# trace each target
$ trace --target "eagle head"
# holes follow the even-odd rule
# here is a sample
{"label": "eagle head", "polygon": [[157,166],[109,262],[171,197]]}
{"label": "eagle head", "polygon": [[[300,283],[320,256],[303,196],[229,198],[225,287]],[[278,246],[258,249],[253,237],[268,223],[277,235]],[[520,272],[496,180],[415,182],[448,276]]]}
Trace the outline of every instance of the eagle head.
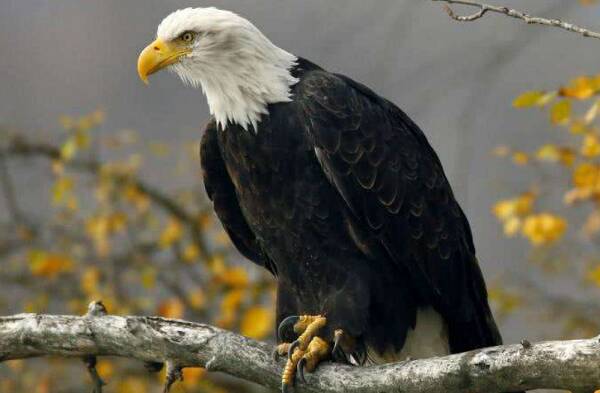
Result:
{"label": "eagle head", "polygon": [[219,125],[223,128],[229,123],[235,123],[247,129],[252,125],[256,131],[261,116],[268,113],[268,104],[291,101],[290,87],[298,81],[292,76],[290,71],[296,63],[296,57],[273,44],[262,32],[246,19],[232,12],[211,7],[207,8],[187,8],[176,11],[167,16],[158,27],[156,39],[141,52],[138,61],[138,72],[141,79],[148,84],[148,76],[166,68],[176,73],[184,82],[196,87],[200,86],[206,95],[210,110]]}

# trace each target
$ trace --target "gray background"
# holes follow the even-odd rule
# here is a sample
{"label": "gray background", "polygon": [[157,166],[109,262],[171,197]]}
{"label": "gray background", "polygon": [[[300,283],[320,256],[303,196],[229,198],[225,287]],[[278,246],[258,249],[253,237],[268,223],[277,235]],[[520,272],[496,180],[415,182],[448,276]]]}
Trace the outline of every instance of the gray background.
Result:
{"label": "gray background", "polygon": [[[532,267],[525,262],[528,247],[525,241],[505,239],[489,208],[498,199],[523,189],[529,176],[517,176],[513,165],[489,156],[490,149],[501,142],[529,149],[554,136],[544,114],[516,111],[509,104],[518,93],[531,88],[552,88],[576,75],[598,73],[598,42],[556,29],[531,26],[497,15],[469,24],[451,21],[438,4],[423,0],[222,0],[218,1],[130,0],[0,0],[0,123],[49,139],[61,137],[57,120],[60,114],[83,114],[100,107],[107,111],[107,122],[97,133],[108,133],[125,128],[138,130],[145,137],[176,144],[186,140],[197,140],[208,111],[202,92],[184,86],[168,72],[155,76],[148,88],[138,80],[135,67],[139,51],[154,37],[157,24],[171,11],[187,6],[214,5],[236,11],[249,18],[280,46],[336,72],[342,72],[366,84],[398,104],[424,129],[441,160],[473,227],[479,257],[486,276],[491,279],[508,270],[526,274]],[[502,1],[506,5],[525,9],[542,16],[555,16],[600,29],[600,7],[582,8],[576,0]],[[29,210],[43,215],[47,205],[40,202],[40,192],[47,190],[47,179],[28,173],[17,179],[20,200]],[[501,326],[507,341],[516,341],[525,336],[535,340],[546,333],[526,317],[506,320]],[[172,176],[173,165],[147,161],[144,175],[167,186],[184,184],[191,179]],[[571,292],[573,286],[544,282],[549,291]]]}

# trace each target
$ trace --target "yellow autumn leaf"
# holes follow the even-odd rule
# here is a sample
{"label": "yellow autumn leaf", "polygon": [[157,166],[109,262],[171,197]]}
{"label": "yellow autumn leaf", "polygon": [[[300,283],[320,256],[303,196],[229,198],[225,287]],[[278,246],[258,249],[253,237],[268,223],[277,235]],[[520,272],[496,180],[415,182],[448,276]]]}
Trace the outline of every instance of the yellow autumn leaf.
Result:
{"label": "yellow autumn leaf", "polygon": [[77,143],[75,138],[73,137],[72,137],[68,139],[61,145],[60,150],[60,156],[62,160],[67,161],[71,160],[75,155],[77,151]]}
{"label": "yellow autumn leaf", "polygon": [[190,244],[189,244],[184,248],[182,257],[185,262],[191,263],[195,261],[199,258],[200,253],[200,249],[199,248],[196,244],[192,243]]}
{"label": "yellow autumn leaf", "polygon": [[200,229],[205,230],[209,229],[214,223],[213,215],[205,213],[201,213],[197,218],[197,224]]}
{"label": "yellow autumn leaf", "polygon": [[184,316],[185,308],[184,304],[180,300],[176,298],[172,298],[164,301],[159,305],[158,310],[158,314],[166,318],[180,319]]}
{"label": "yellow autumn leaf", "polygon": [[106,360],[104,359],[100,359],[97,363],[96,368],[100,376],[104,379],[109,379],[113,376],[114,372],[114,367],[111,361]]}
{"label": "yellow autumn leaf", "polygon": [[499,220],[504,221],[515,216],[523,216],[531,212],[536,196],[536,192],[530,191],[521,194],[517,197],[500,201],[495,204],[492,210],[494,214]]}
{"label": "yellow autumn leaf", "polygon": [[74,195],[69,195],[66,200],[65,206],[66,206],[69,210],[74,212],[78,210],[79,206],[78,198]]}
{"label": "yellow autumn leaf", "polygon": [[151,289],[155,287],[156,281],[157,271],[155,267],[153,266],[145,266],[142,271],[140,277],[142,285],[145,289]]}
{"label": "yellow autumn leaf", "polygon": [[94,125],[92,118],[88,115],[84,116],[82,116],[78,119],[77,123],[77,127],[79,130],[86,131],[90,130]]}
{"label": "yellow autumn leaf", "polygon": [[525,218],[522,228],[522,233],[532,244],[537,246],[550,244],[560,239],[566,231],[567,225],[566,220],[561,217],[548,213],[541,213],[539,214],[531,215]]}
{"label": "yellow autumn leaf", "polygon": [[101,256],[107,255],[110,250],[110,243],[108,237],[110,233],[110,224],[109,220],[107,216],[96,216],[89,218],[86,222],[86,231],[88,235],[92,240],[97,253]]}
{"label": "yellow autumn leaf", "polygon": [[565,97],[574,98],[580,100],[584,100],[589,98],[596,94],[598,89],[597,83],[595,78],[590,77],[586,76],[582,76],[572,80],[567,86],[563,87],[559,90],[559,94]]}
{"label": "yellow autumn leaf", "polygon": [[595,284],[596,286],[600,287],[600,265],[598,265],[586,271],[586,279],[591,282]]}
{"label": "yellow autumn leaf", "polygon": [[122,381],[121,381],[117,387],[117,393],[133,393],[148,392],[148,386],[146,382],[142,378],[138,377],[127,377]]}
{"label": "yellow autumn leaf", "polygon": [[568,148],[561,148],[560,153],[560,161],[564,166],[571,167],[574,163],[576,158],[576,154],[575,153],[572,149]]}
{"label": "yellow autumn leaf", "polygon": [[233,287],[238,287],[242,288],[248,285],[249,280],[248,277],[247,272],[243,267],[239,266],[235,266],[227,269],[220,274],[216,279],[221,283]]}
{"label": "yellow autumn leaf", "polygon": [[573,173],[573,183],[575,187],[580,188],[595,188],[599,184],[600,176],[600,169],[597,165],[589,163],[583,163],[576,167]]}
{"label": "yellow autumn leaf", "polygon": [[528,91],[523,93],[514,99],[513,104],[514,108],[526,108],[535,106],[545,97],[545,92],[537,91]]}
{"label": "yellow autumn leaf", "polygon": [[572,205],[575,203],[583,201],[589,199],[593,194],[593,190],[589,188],[575,188],[567,191],[563,198],[565,205]]}
{"label": "yellow autumn leaf", "polygon": [[182,372],[183,376],[183,380],[182,384],[188,388],[192,389],[196,387],[200,380],[206,375],[206,370],[203,368],[195,367],[193,368],[189,367],[183,369]]}
{"label": "yellow autumn leaf", "polygon": [[98,284],[101,278],[101,274],[99,270],[95,267],[87,267],[81,276],[80,281],[80,287],[83,292],[89,297],[93,297],[93,295],[98,293]]}
{"label": "yellow autumn leaf", "polygon": [[490,302],[494,303],[498,308],[499,313],[504,314],[510,313],[516,309],[523,304],[523,300],[520,296],[510,293],[506,291],[502,288],[498,286],[490,286],[488,295]]}
{"label": "yellow autumn leaf", "polygon": [[169,247],[176,242],[180,240],[183,234],[183,229],[181,224],[178,220],[170,219],[160,236],[158,243],[160,247],[164,249]]}
{"label": "yellow autumn leaf", "polygon": [[515,214],[515,204],[513,200],[508,199],[506,200],[502,200],[498,202],[493,206],[492,211],[496,217],[500,220],[505,220],[509,218]]}
{"label": "yellow autumn leaf", "polygon": [[273,328],[273,313],[267,308],[260,306],[253,306],[247,310],[242,318],[240,326],[240,333],[245,336],[256,339],[263,339],[269,334],[270,334]]}
{"label": "yellow autumn leaf", "polygon": [[67,199],[67,195],[72,191],[74,184],[73,179],[67,176],[59,177],[52,187],[52,203],[57,206]]}
{"label": "yellow autumn leaf", "polygon": [[36,250],[34,250],[29,252],[29,265],[31,273],[35,276],[39,276],[51,279],[54,278],[60,274],[72,271],[74,264],[73,260],[68,256],[63,254]]}
{"label": "yellow autumn leaf", "polygon": [[217,277],[223,273],[226,269],[225,261],[222,255],[218,254],[216,254],[211,258],[209,259],[208,264],[209,268],[211,271],[213,275],[217,276]]}
{"label": "yellow autumn leaf", "polygon": [[245,290],[241,289],[235,289],[228,291],[221,301],[220,311],[220,315],[217,321],[217,325],[224,328],[231,328],[236,318],[236,314],[244,298]]}
{"label": "yellow autumn leaf", "polygon": [[520,151],[515,151],[512,156],[512,159],[515,164],[521,166],[528,164],[529,160],[529,157],[527,153]]}
{"label": "yellow autumn leaf", "polygon": [[571,110],[571,102],[568,100],[561,100],[552,106],[550,113],[550,118],[552,123],[556,125],[561,125],[566,124],[570,120],[572,108]]}
{"label": "yellow autumn leaf", "polygon": [[80,149],[87,149],[90,145],[91,140],[90,135],[88,130],[83,130],[79,129],[75,132],[74,136],[74,140],[77,148]]}
{"label": "yellow autumn leaf", "polygon": [[521,228],[522,220],[518,217],[510,217],[509,219],[504,222],[503,231],[506,237],[512,237],[514,236],[518,233]]}
{"label": "yellow autumn leaf", "polygon": [[584,137],[581,149],[581,153],[584,157],[591,158],[596,157],[600,155],[600,141],[597,135],[593,134],[588,134]]}
{"label": "yellow autumn leaf", "polygon": [[150,199],[143,193],[139,189],[139,188],[134,185],[127,185],[123,191],[123,196],[126,201],[134,206],[138,212],[146,212],[150,205]]}
{"label": "yellow autumn leaf", "polygon": [[585,236],[591,237],[600,232],[600,210],[595,210],[589,214],[584,224],[582,229]]}
{"label": "yellow autumn leaf", "polygon": [[577,135],[579,134],[583,134],[589,132],[590,132],[590,130],[588,126],[584,121],[577,119],[571,123],[570,128],[570,132]]}
{"label": "yellow autumn leaf", "polygon": [[559,146],[552,144],[547,144],[542,146],[536,151],[535,155],[537,159],[541,161],[554,162],[558,162],[565,166],[571,166],[574,162],[576,157],[575,153],[571,148]]}
{"label": "yellow autumn leaf", "polygon": [[109,233],[112,234],[120,232],[124,230],[126,226],[127,222],[127,216],[125,213],[117,211],[110,214],[106,217],[108,221],[107,224]]}
{"label": "yellow autumn leaf", "polygon": [[200,310],[204,308],[206,304],[206,296],[203,290],[199,288],[198,289],[194,291],[190,294],[188,296],[188,300],[191,306],[196,309]]}

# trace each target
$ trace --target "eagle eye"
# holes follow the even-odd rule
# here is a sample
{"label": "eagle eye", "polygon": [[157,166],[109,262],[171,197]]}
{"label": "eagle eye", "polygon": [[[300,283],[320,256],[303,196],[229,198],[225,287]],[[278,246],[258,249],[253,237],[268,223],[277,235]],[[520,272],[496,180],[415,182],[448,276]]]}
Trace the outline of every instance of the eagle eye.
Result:
{"label": "eagle eye", "polygon": [[191,43],[194,38],[195,33],[190,31],[185,31],[187,32],[182,33],[179,38],[184,42],[189,43],[190,41]]}

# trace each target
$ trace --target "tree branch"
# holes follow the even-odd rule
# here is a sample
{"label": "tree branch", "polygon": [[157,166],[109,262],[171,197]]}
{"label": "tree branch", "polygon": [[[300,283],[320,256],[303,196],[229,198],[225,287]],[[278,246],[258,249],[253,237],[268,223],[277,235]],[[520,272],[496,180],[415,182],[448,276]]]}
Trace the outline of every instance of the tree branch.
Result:
{"label": "tree branch", "polygon": [[[600,39],[600,33],[592,31],[574,24],[555,19],[550,19],[532,16],[524,12],[513,9],[503,6],[495,6],[474,1],[462,0],[431,0],[434,1],[448,3],[444,7],[449,16],[456,21],[469,22],[477,20],[483,17],[489,12],[498,13],[517,19],[524,21],[525,23],[556,27],[579,34],[585,37],[590,37]],[[478,12],[468,15],[457,15],[450,6],[453,4],[464,5],[479,8]]]}
{"label": "tree branch", "polygon": [[[129,175],[114,174],[112,178],[121,183],[127,183],[135,187],[140,192],[145,195],[155,204],[166,212],[179,220],[189,228],[194,241],[199,245],[199,251],[201,256],[208,259],[206,241],[200,230],[198,223],[198,216],[200,212],[193,213],[189,211],[182,206],[173,198],[152,185],[135,176]],[[5,147],[0,150],[0,156],[5,157],[17,156],[20,157],[40,157],[52,160],[60,160],[61,156],[60,149],[56,146],[50,144],[30,141],[22,137],[16,136],[9,136]],[[97,176],[101,173],[102,162],[92,159],[75,159],[65,162],[65,164],[70,168]]]}
{"label": "tree branch", "polygon": [[[283,361],[276,363],[271,359],[272,346],[208,325],[156,317],[76,316],[21,314],[0,318],[0,361],[50,355],[63,357],[116,356],[131,358],[146,362],[164,362],[175,367],[203,366],[210,371],[220,371],[269,388],[278,389]],[[600,385],[600,342],[597,338],[582,340],[546,342],[528,345],[517,344],[490,348],[445,357],[411,361],[372,367],[360,368],[336,364],[323,364],[315,374],[308,376],[306,384],[298,382],[297,393],[314,393],[387,393],[397,392],[400,386],[403,393],[421,393],[437,391],[455,392],[488,393],[546,388],[592,391]]]}

